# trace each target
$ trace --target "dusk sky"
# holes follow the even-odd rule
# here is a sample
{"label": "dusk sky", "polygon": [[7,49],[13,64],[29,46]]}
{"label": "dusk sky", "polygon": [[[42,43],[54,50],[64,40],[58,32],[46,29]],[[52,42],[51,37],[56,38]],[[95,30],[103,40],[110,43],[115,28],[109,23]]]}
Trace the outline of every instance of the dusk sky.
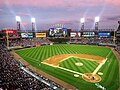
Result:
{"label": "dusk sky", "polygon": [[70,28],[74,30],[79,30],[80,28],[80,18],[85,17],[85,28],[94,28],[94,19],[97,15],[98,16],[100,17],[99,28],[105,28],[109,29],[113,28],[117,28],[118,24],[118,20],[120,20],[120,0],[0,0],[0,29],[5,28],[16,28],[16,22],[15,17],[16,15],[21,17],[21,23],[22,23],[21,27],[26,30],[31,29],[31,17],[35,17],[36,19],[36,26],[38,30],[48,30],[52,25],[57,24],[63,24],[66,26],[64,27]]}

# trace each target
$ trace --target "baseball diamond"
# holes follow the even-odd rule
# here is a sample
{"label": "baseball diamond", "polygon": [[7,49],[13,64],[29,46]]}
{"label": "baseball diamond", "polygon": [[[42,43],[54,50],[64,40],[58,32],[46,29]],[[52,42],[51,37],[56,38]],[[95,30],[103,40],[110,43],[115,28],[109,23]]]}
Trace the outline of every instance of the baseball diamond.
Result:
{"label": "baseball diamond", "polygon": [[32,48],[25,49],[21,50],[17,50],[16,53],[22,58],[34,67],[48,74],[65,82],[71,85],[80,90],[104,90],[102,89],[95,85],[98,85],[107,90],[117,90],[119,87],[119,68],[118,61],[111,48],[99,46],[82,45],[66,44],[59,44],[57,45],[43,46]]}

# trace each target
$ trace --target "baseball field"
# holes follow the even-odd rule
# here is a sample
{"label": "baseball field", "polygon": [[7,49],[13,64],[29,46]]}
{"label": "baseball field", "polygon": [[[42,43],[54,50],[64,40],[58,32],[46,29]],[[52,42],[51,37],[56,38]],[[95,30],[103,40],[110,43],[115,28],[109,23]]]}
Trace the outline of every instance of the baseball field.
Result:
{"label": "baseball field", "polygon": [[21,50],[17,50],[16,53],[26,61],[33,66],[45,72],[46,73],[51,75],[73,86],[80,90],[117,90],[119,87],[119,64],[117,58],[114,54],[111,48],[98,46],[92,46],[76,45],[62,44],[59,45],[43,46]]}

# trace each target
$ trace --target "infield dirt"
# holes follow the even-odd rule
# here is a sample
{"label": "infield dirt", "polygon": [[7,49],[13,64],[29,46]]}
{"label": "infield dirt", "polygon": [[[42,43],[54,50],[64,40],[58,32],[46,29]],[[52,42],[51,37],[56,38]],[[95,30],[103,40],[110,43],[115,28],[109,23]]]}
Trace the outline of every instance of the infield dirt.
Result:
{"label": "infield dirt", "polygon": [[96,61],[97,63],[101,63],[106,59],[104,58],[99,56],[95,56],[86,54],[60,54],[62,55],[57,55],[49,58],[43,61],[43,62],[41,63],[48,64],[55,66],[59,66],[59,63],[69,58],[73,57],[87,60]]}

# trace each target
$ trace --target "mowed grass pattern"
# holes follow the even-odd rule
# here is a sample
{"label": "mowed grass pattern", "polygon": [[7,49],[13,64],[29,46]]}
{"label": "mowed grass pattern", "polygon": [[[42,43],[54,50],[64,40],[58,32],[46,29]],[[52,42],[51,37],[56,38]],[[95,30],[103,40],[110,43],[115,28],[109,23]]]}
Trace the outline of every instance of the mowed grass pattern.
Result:
{"label": "mowed grass pattern", "polygon": [[[26,50],[19,50],[15,52],[18,54],[33,66],[49,74],[66,82],[72,85],[81,90],[100,90],[100,89],[96,87],[94,83],[90,83],[83,80],[81,76],[78,78],[74,77],[74,73],[57,68],[43,64],[41,64],[41,62],[48,58],[49,58],[56,55],[65,54],[87,54],[91,55],[100,56],[106,58],[107,56],[108,60],[107,61],[102,67],[99,71],[104,73],[102,77],[101,75],[102,81],[99,83],[103,86],[108,90],[117,90],[119,86],[119,80],[118,67],[118,63],[117,59],[110,48],[100,47],[96,46],[92,46],[76,45],[68,45],[64,44],[66,45],[58,45],[46,46],[42,46],[34,48],[24,49]],[[84,73],[87,72],[93,72],[94,68],[98,67],[97,66],[97,63],[93,62],[94,61],[89,61],[76,58],[69,58],[69,60],[65,60],[67,61],[61,63],[60,66],[66,68],[80,72]],[[83,62],[85,66],[84,65],[83,69],[79,68],[75,66],[74,67],[74,62],[77,62],[77,60]],[[84,69],[86,70],[83,70]]]}
{"label": "mowed grass pattern", "polygon": [[[89,60],[81,59],[72,57],[68,59],[67,59],[64,61],[60,63],[60,67],[66,68],[70,70],[77,71],[75,72],[84,73],[82,74],[87,73],[92,73],[99,64],[97,62]],[[84,65],[82,66],[76,66],[75,63],[81,63]]]}

